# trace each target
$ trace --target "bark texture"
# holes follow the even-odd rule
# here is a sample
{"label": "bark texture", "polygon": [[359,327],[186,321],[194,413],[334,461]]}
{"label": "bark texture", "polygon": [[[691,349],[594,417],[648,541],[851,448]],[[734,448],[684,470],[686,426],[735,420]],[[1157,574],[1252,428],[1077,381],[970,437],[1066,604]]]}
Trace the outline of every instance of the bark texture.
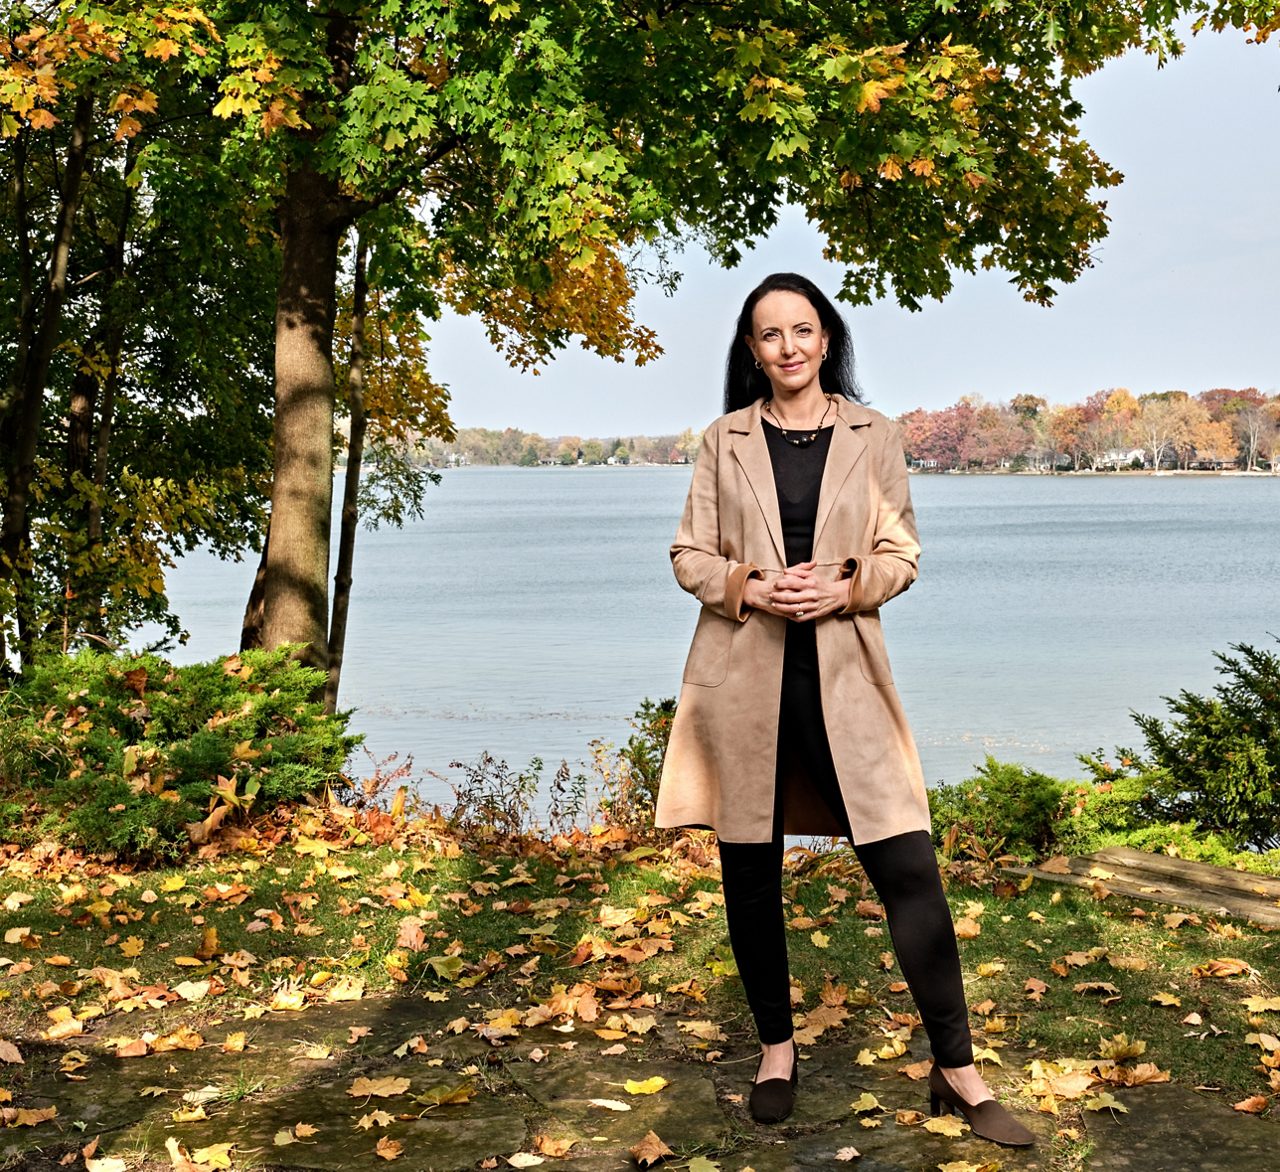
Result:
{"label": "bark texture", "polygon": [[327,585],[332,497],[332,453],[335,385],[331,356],[336,303],[335,297],[339,244],[350,213],[335,180],[302,163],[290,172],[280,211],[282,262],[276,317],[274,464],[270,542],[267,547],[262,644],[270,649],[285,643],[301,644],[300,660],[323,671],[327,666],[328,604]]}
{"label": "bark texture", "polygon": [[340,530],[328,651],[328,677],[325,694],[325,711],[331,714],[336,711],[344,651],[353,574],[354,552],[359,516],[359,493],[366,428],[366,419],[363,396],[365,364],[365,326],[367,302],[367,242],[362,236],[357,246],[353,293],[352,336],[348,383],[350,430]]}

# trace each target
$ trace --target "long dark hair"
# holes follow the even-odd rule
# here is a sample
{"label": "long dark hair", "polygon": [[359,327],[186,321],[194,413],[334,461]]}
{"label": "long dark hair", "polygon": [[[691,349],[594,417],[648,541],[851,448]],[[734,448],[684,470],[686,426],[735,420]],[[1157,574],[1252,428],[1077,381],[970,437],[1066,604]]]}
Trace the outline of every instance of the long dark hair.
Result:
{"label": "long dark hair", "polygon": [[816,309],[821,325],[828,333],[828,354],[820,368],[820,385],[824,392],[860,402],[864,400],[854,374],[854,353],[849,329],[834,305],[812,281],[798,274],[783,272],[769,275],[747,296],[736,324],[726,364],[724,407],[726,413],[749,405],[759,398],[772,396],[769,379],[757,365],[743,338],[752,333],[752,317],[755,306],[766,295],[775,291],[788,291],[804,296]]}

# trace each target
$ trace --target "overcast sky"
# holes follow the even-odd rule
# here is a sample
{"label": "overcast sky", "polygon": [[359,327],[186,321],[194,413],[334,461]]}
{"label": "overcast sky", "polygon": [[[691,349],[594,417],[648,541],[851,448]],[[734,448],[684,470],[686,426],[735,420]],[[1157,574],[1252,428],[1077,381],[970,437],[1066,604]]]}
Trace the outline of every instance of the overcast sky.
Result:
{"label": "overcast sky", "polygon": [[[1127,178],[1107,195],[1112,226],[1092,268],[1048,309],[1027,304],[999,272],[959,277],[947,300],[912,314],[890,302],[844,311],[854,331],[861,381],[872,405],[892,416],[918,406],[937,409],[970,392],[998,401],[1026,391],[1056,402],[1074,402],[1103,387],[1125,386],[1135,392],[1253,386],[1275,395],[1280,383],[1280,43],[1248,45],[1239,33],[1196,37],[1184,57],[1157,71],[1154,60],[1134,53],[1079,84],[1085,138]],[[574,349],[534,377],[511,371],[491,349],[477,323],[450,317],[433,328],[432,369],[451,389],[453,418],[459,426],[515,427],[548,435],[664,434],[704,425],[720,411],[722,365],[729,332],[744,295],[767,273],[786,269],[807,273],[833,294],[839,285],[838,269],[821,261],[821,239],[794,211],[734,270],[720,269],[698,250],[679,257],[684,278],[674,297],[647,288],[638,295],[638,319],[656,329],[666,354],[642,369],[619,365]]]}

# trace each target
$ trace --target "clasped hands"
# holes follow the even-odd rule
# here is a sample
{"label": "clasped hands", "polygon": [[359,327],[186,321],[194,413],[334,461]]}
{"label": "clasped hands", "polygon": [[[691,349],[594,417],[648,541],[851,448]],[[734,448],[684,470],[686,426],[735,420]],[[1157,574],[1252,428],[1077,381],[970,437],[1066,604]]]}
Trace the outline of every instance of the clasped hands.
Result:
{"label": "clasped hands", "polygon": [[816,562],[808,561],[789,567],[778,576],[768,580],[750,577],[745,584],[743,600],[748,606],[798,622],[812,621],[842,609],[848,604],[850,595],[849,578],[830,580],[815,575]]}

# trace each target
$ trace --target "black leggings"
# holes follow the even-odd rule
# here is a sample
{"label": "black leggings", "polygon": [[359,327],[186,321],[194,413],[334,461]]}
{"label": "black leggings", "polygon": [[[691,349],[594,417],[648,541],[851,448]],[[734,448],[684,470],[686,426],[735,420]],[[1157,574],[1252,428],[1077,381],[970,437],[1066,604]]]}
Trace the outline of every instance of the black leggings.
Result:
{"label": "black leggings", "polygon": [[[807,655],[793,656],[789,639],[779,729],[779,758],[773,836],[769,843],[719,843],[727,921],[733,953],[761,1041],[768,1044],[784,1042],[792,1036],[789,975],[782,898],[783,812],[786,774],[800,765],[848,834],[848,825],[816,695],[816,655],[809,679]],[[928,832],[919,830],[852,847],[884,907],[896,956],[922,1019],[936,1063],[948,1067],[969,1066],[973,1058],[960,963],[950,911],[944,895],[934,850]]]}

